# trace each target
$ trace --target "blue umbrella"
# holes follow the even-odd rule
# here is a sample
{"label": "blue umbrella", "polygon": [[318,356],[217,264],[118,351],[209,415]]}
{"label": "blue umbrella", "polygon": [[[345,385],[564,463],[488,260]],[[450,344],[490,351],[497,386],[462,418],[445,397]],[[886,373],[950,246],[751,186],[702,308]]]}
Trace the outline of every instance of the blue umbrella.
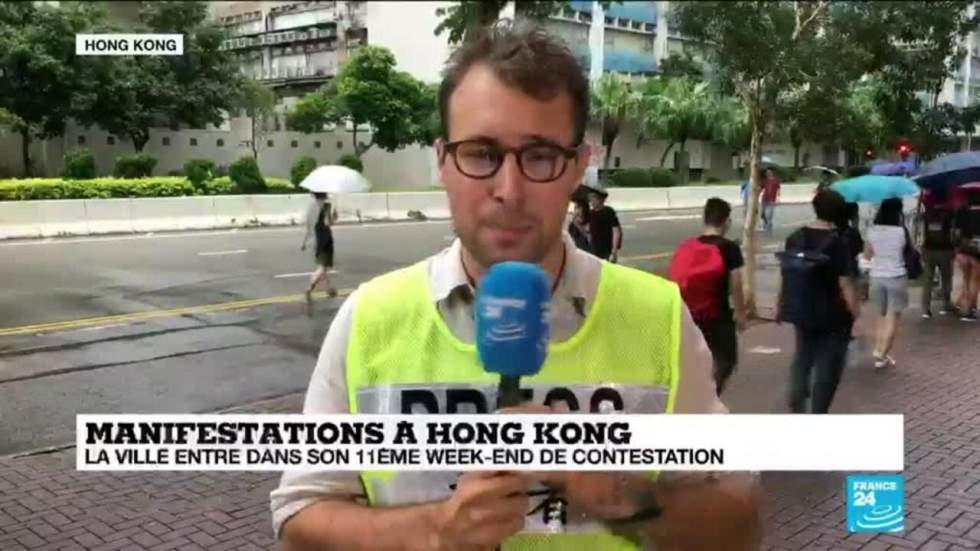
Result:
{"label": "blue umbrella", "polygon": [[875,175],[902,176],[906,176],[915,172],[915,168],[913,163],[909,161],[900,161],[898,162],[884,162],[872,165],[870,174]]}
{"label": "blue umbrella", "polygon": [[938,197],[944,197],[948,188],[962,185],[968,183],[980,181],[980,152],[969,151],[944,155],[924,165],[915,180],[920,187],[936,192]]}
{"label": "blue umbrella", "polygon": [[866,175],[840,181],[832,184],[831,188],[841,194],[847,202],[862,203],[878,203],[891,198],[899,198],[916,195],[920,190],[914,181],[905,177],[893,176]]}

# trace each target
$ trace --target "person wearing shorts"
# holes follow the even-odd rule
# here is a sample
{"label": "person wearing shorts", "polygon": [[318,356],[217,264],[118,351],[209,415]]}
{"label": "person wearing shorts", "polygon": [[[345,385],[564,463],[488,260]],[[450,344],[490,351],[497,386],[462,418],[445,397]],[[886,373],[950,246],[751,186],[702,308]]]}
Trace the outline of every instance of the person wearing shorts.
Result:
{"label": "person wearing shorts", "polygon": [[980,294],[980,191],[973,190],[968,197],[968,204],[957,212],[955,225],[959,240],[955,261],[962,275],[962,283],[957,302],[957,306],[962,320],[970,322],[977,321],[977,305]]}
{"label": "person wearing shorts", "polygon": [[873,356],[875,369],[897,364],[890,354],[895,342],[899,319],[902,311],[907,307],[909,301],[907,272],[904,259],[904,251],[909,237],[903,223],[902,203],[900,199],[889,199],[883,202],[868,233],[864,249],[864,257],[871,260],[869,297],[877,312],[878,318]]}

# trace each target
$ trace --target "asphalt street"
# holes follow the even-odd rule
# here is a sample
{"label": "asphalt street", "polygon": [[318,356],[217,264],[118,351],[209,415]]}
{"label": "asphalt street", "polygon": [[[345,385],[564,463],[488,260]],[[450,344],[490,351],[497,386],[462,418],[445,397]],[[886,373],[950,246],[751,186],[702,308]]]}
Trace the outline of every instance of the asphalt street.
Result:
{"label": "asphalt street", "polygon": [[[313,266],[311,250],[299,251],[302,229],[292,227],[245,230],[0,242],[0,456],[73,443],[76,413],[180,413],[209,411],[305,390],[323,336],[342,299],[319,298],[312,318],[308,316],[301,295]],[[337,273],[333,275],[337,287],[347,291],[374,276],[421,259],[448,245],[453,236],[448,220],[335,227]],[[622,263],[663,273],[675,245],[701,228],[698,211],[621,212],[625,235]],[[811,217],[808,204],[777,209],[775,235],[761,240],[766,254],[796,226]],[[735,207],[735,227],[741,227],[741,208]]]}

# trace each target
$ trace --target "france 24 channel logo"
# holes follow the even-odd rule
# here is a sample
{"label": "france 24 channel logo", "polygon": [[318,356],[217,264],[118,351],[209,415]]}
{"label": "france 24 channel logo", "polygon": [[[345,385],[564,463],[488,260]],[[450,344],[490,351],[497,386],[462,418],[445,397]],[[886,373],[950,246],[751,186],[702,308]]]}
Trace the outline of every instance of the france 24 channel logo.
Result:
{"label": "france 24 channel logo", "polygon": [[849,532],[898,532],[904,530],[904,478],[900,475],[852,475],[847,477],[847,523]]}

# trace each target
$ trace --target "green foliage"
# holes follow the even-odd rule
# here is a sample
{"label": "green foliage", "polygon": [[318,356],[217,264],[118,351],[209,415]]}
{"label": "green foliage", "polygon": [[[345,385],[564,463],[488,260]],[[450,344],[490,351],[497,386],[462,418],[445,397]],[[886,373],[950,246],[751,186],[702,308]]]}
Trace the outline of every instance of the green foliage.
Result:
{"label": "green foliage", "polygon": [[343,166],[350,168],[358,172],[363,173],[363,163],[358,157],[349,154],[345,154],[339,158],[337,164]]}
{"label": "green foliage", "polygon": [[[434,138],[433,121],[436,104],[435,89],[415,79],[406,72],[397,71],[394,55],[387,49],[375,46],[365,46],[357,49],[343,66],[336,79],[315,92],[304,96],[287,116],[287,128],[309,133],[321,131],[327,124],[350,124],[352,128],[352,143],[355,155],[359,157],[375,145],[387,151],[394,151],[411,144],[429,145]],[[357,137],[367,126],[372,129],[371,142],[362,144]]]}
{"label": "green foliage", "polygon": [[[227,176],[222,176],[213,179],[204,183],[201,188],[201,193],[208,195],[230,195],[247,194],[251,192],[245,191]],[[284,194],[297,193],[297,189],[289,180],[280,178],[269,177],[264,179],[266,186],[263,192],[269,194]]]}
{"label": "green foliage", "polygon": [[[679,145],[681,151],[685,151],[685,143],[692,139],[711,139],[719,114],[720,100],[705,82],[699,82],[685,78],[663,79],[647,79],[643,87],[640,100],[641,138],[654,137]],[[669,146],[661,160],[660,165],[664,163]]]}
{"label": "green foliage", "polygon": [[254,79],[245,78],[234,102],[235,107],[251,119],[251,136],[249,141],[254,157],[258,158],[258,152],[262,137],[268,134],[269,128],[268,122],[275,114],[275,93],[270,89]]}
{"label": "green foliage", "polygon": [[685,50],[683,53],[675,52],[671,52],[666,58],[662,60],[659,66],[659,74],[664,78],[670,79],[675,78],[686,78],[696,80],[702,80],[705,75],[705,66],[689,52]]}
{"label": "green foliage", "polygon": [[651,169],[633,168],[614,171],[609,177],[611,185],[615,187],[628,187],[632,188],[641,187],[672,187],[678,184],[677,176],[671,170],[656,168]]}
{"label": "green foliage", "polygon": [[184,174],[198,189],[206,181],[214,178],[215,165],[213,161],[206,159],[189,159],[184,166]]}
{"label": "green foliage", "polygon": [[623,126],[627,121],[636,117],[640,95],[634,91],[626,78],[614,73],[608,73],[594,83],[591,92],[591,98],[590,107],[594,118],[600,122],[602,131],[601,142],[605,148],[604,169],[608,171],[613,146]]}
{"label": "green foliage", "polygon": [[158,161],[152,155],[140,153],[138,154],[122,156],[117,158],[113,171],[114,178],[124,178],[128,179],[139,178],[144,178],[150,176]]}
{"label": "green foliage", "polygon": [[265,180],[267,188],[266,189],[266,193],[275,194],[289,194],[298,192],[297,187],[293,185],[291,181],[287,179],[271,177],[267,177]]}
{"label": "green foliage", "polygon": [[63,167],[61,173],[61,178],[78,180],[83,179],[94,179],[96,176],[96,170],[93,153],[87,148],[81,148],[66,153],[63,158]]}
{"label": "green foliage", "polygon": [[298,186],[317,166],[317,162],[314,158],[307,156],[301,156],[294,161],[291,167],[290,176],[290,180],[294,186]]}
{"label": "green foliage", "polygon": [[129,179],[105,178],[86,180],[43,179],[30,179],[0,180],[0,200],[82,199],[141,197],[168,197],[193,195],[196,189],[186,178],[178,177],[153,177],[155,178]]}
{"label": "green foliage", "polygon": [[262,176],[257,163],[255,159],[250,157],[243,157],[232,163],[229,169],[229,174],[231,181],[235,183],[244,193],[261,193],[265,191],[267,187],[265,180]]}
{"label": "green foliage", "polygon": [[[452,45],[471,39],[482,29],[497,21],[501,12],[509,2],[502,0],[483,0],[479,1],[466,0],[454,2],[446,11],[445,15],[436,28],[434,34],[438,36],[449,30],[448,43]],[[515,4],[515,14],[518,18],[527,19],[543,19],[559,12],[571,3],[566,0],[517,0]],[[621,1],[603,1],[599,3],[607,10],[612,3],[621,3]]]}

